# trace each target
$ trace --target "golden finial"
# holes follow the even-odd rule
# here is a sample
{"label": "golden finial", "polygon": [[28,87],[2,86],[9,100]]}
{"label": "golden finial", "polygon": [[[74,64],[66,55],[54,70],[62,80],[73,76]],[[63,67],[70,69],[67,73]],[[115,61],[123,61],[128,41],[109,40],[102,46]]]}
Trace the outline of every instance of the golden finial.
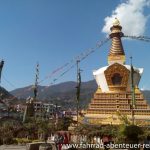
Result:
{"label": "golden finial", "polygon": [[120,26],[120,23],[118,19],[116,17],[113,21],[113,26]]}

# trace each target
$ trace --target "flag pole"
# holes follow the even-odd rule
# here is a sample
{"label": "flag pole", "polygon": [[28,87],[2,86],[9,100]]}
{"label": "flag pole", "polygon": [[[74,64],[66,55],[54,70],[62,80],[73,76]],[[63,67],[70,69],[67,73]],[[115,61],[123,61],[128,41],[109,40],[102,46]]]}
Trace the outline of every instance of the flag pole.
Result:
{"label": "flag pole", "polygon": [[132,63],[132,56],[130,57],[131,63],[131,74],[130,72],[131,78],[131,95],[132,93],[131,101],[132,99],[131,105],[131,109],[132,121],[132,125],[134,125],[135,121],[134,115],[135,103],[135,93],[134,80],[134,69]]}
{"label": "flag pole", "polygon": [[37,63],[36,68],[35,82],[34,87],[34,92],[33,90],[34,94],[34,100],[36,100],[38,92],[38,86],[39,72],[39,63]]}
{"label": "flag pole", "polygon": [[0,82],[1,84],[1,79],[2,71],[4,64],[4,60],[1,60],[0,65]]}
{"label": "flag pole", "polygon": [[76,89],[77,87],[76,95],[77,109],[76,107],[77,111],[77,125],[78,127],[79,119],[79,107],[80,93],[81,79],[80,70],[79,66],[80,60],[77,60],[77,85]]}

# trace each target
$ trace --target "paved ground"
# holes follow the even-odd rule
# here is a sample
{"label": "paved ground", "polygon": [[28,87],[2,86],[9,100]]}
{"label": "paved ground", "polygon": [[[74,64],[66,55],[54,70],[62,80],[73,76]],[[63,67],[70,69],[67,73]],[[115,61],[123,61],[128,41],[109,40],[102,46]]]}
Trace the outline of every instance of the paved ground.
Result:
{"label": "paved ground", "polygon": [[6,145],[2,145],[1,147],[0,145],[0,150],[26,150],[26,146],[20,146],[8,145],[10,146]]}
{"label": "paved ground", "polygon": [[[26,150],[26,146],[10,145],[2,145],[1,147],[0,145],[0,150]],[[56,150],[56,148],[54,144],[52,144],[52,150]],[[28,147],[28,146],[27,145],[27,147]]]}

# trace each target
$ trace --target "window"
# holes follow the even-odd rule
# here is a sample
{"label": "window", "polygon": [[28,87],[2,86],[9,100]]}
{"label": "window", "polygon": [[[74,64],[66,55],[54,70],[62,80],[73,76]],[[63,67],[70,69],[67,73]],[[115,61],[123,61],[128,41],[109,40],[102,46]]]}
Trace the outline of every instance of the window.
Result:
{"label": "window", "polygon": [[113,86],[114,85],[120,85],[122,80],[122,78],[119,73],[115,73],[111,79],[112,79]]}
{"label": "window", "polygon": [[117,109],[119,109],[119,105],[117,105]]}

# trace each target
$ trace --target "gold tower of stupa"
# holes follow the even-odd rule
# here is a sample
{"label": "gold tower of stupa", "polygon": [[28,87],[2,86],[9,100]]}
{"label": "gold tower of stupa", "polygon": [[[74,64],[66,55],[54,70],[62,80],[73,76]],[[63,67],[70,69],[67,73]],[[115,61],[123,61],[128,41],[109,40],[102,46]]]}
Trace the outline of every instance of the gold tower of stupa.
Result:
{"label": "gold tower of stupa", "polygon": [[[134,96],[135,104],[133,108],[133,94],[131,86],[131,72],[132,68],[131,65],[126,65],[125,62],[125,54],[122,43],[121,38],[123,35],[122,31],[121,33],[122,28],[118,19],[116,17],[111,28],[109,29],[111,30],[110,37],[112,41],[110,50],[108,56],[108,66],[103,67],[93,72],[93,74],[96,80],[98,87],[97,91],[95,92],[90,104],[89,105],[85,115],[84,121],[95,124],[109,124],[107,123],[116,124],[120,124],[121,122],[118,117],[118,113],[125,116],[130,120],[134,118],[135,122],[149,120],[150,118],[150,108],[146,101],[143,95],[139,89],[138,86],[141,76],[143,72],[143,68],[139,68],[133,67],[134,71],[133,76]],[[134,112],[134,117],[133,115]]]}

